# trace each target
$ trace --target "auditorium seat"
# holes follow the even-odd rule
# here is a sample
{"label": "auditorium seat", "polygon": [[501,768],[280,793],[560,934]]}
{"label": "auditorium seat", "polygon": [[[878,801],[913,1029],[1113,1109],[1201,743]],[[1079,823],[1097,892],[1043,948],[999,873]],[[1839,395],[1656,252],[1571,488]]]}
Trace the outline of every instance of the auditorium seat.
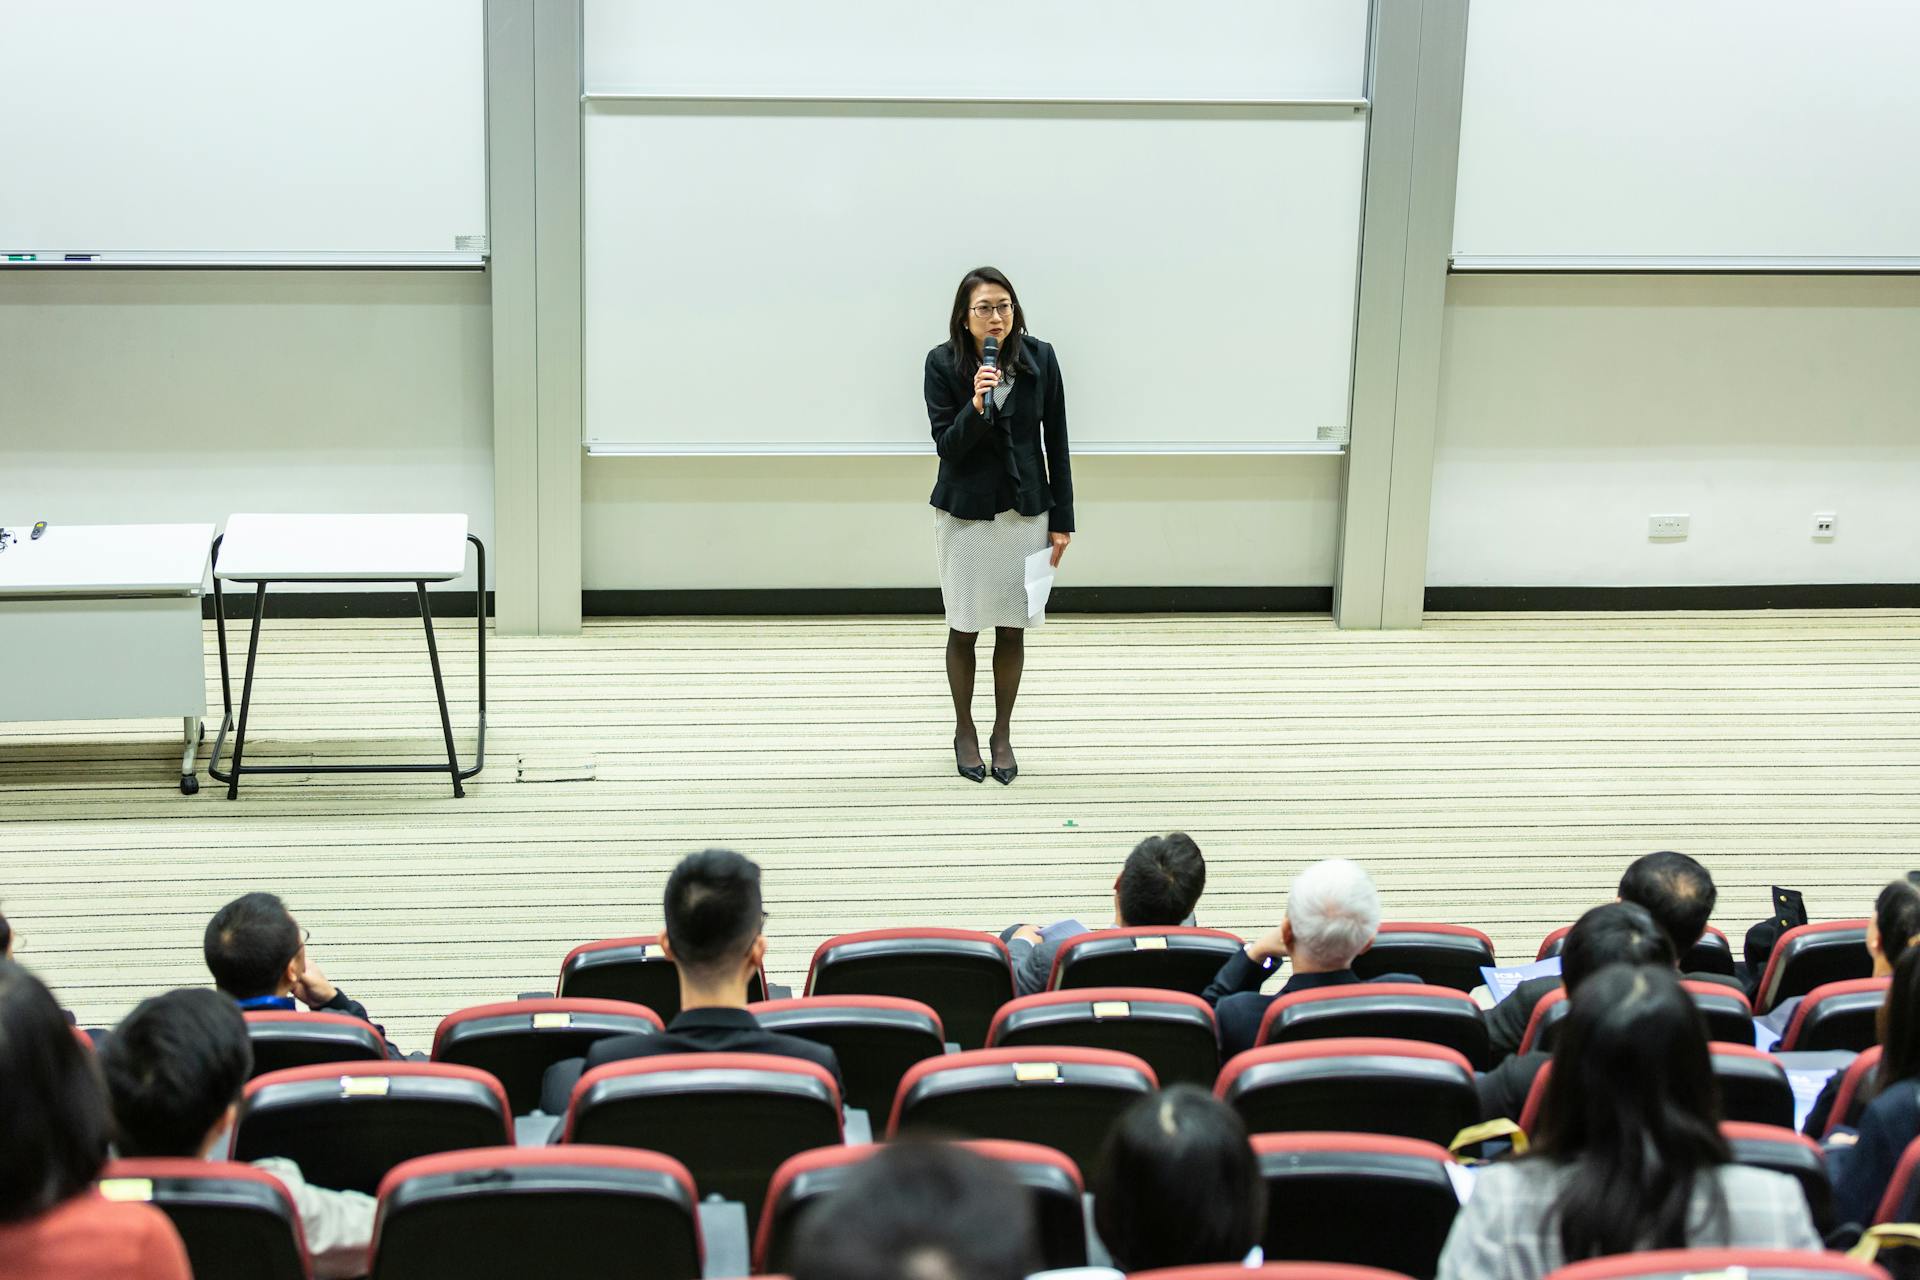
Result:
{"label": "auditorium seat", "polygon": [[830,1072],[813,1063],[785,1056],[729,1053],[688,1053],[624,1060],[585,1072],[572,1091],[562,1142],[653,1150],[673,1157],[688,1167],[702,1195],[741,1201],[750,1216],[757,1214],[773,1174],[784,1160],[802,1151],[843,1142],[841,1098]]}
{"label": "auditorium seat", "polygon": [[[967,1140],[957,1144],[998,1162],[1033,1195],[1043,1268],[1084,1266],[1087,1260],[1083,1181],[1076,1163],[1057,1150],[1025,1141]],[[759,1222],[753,1249],[753,1266],[758,1272],[789,1267],[791,1245],[800,1214],[811,1205],[840,1188],[859,1165],[883,1149],[876,1145],[820,1148],[786,1160],[773,1177]]]}
{"label": "auditorium seat", "polygon": [[1859,1053],[1841,1073],[1841,1081],[1836,1091],[1831,1111],[1820,1136],[1823,1140],[1841,1125],[1856,1126],[1865,1108],[1864,1087],[1873,1072],[1877,1070],[1882,1054],[1881,1046],[1875,1045]]}
{"label": "auditorium seat", "polygon": [[247,1011],[244,1016],[252,1049],[254,1077],[281,1070],[323,1063],[387,1060],[386,1041],[374,1027],[362,1019],[334,1013],[281,1010]]}
{"label": "auditorium seat", "polygon": [[[564,959],[556,988],[558,997],[588,998],[632,1002],[648,1007],[666,1024],[680,1012],[680,991],[676,965],[663,954],[657,934],[595,941],[576,946]],[[749,977],[748,1002],[757,1002],[768,998],[763,970]]]}
{"label": "auditorium seat", "polygon": [[1268,1212],[1262,1243],[1268,1257],[1352,1263],[1382,1268],[1421,1280],[1431,1280],[1460,1202],[1449,1171],[1454,1162],[1447,1149],[1429,1142],[1383,1135],[1303,1132],[1255,1134],[1251,1140],[1268,1193]]}
{"label": "auditorium seat", "polygon": [[994,1013],[1015,994],[1008,949],[995,935],[963,929],[928,928],[884,929],[838,935],[821,943],[812,956],[804,994],[811,996],[878,995],[921,1001],[938,1012],[947,1038],[966,1050],[982,1046]]}
{"label": "auditorium seat", "polygon": [[1790,1082],[1781,1063],[1773,1057],[1750,1046],[1716,1043],[1711,1045],[1713,1070],[1721,1093],[1723,1119],[1771,1125],[1789,1129],[1794,1127],[1795,1101]]}
{"label": "auditorium seat", "polygon": [[194,1280],[308,1280],[311,1272],[297,1207],[281,1181],[251,1165],[184,1158],[112,1160],[102,1171],[97,1189],[109,1200],[150,1203],[167,1214],[185,1244]]}
{"label": "auditorium seat", "polygon": [[1355,957],[1351,967],[1358,976],[1371,980],[1387,974],[1411,974],[1430,984],[1468,992],[1485,983],[1479,969],[1496,965],[1493,941],[1481,931],[1463,925],[1415,922],[1383,922],[1367,950]]}
{"label": "auditorium seat", "polygon": [[1336,1130],[1402,1136],[1448,1145],[1460,1131],[1479,1121],[1479,1107],[1471,1064],[1456,1051],[1426,1042],[1370,1038],[1307,1041],[1258,1047],[1235,1056],[1224,1066],[1214,1092],[1237,1110],[1252,1133]]}
{"label": "auditorium seat", "polygon": [[1151,1067],[1137,1056],[1108,1050],[1034,1046],[970,1051],[916,1064],[902,1081],[889,1120],[887,1136],[928,1132],[1036,1142],[1063,1152],[1091,1179],[1104,1138],[1118,1116],[1141,1096],[1154,1092],[1158,1084]]}
{"label": "auditorium seat", "polygon": [[1354,1037],[1412,1040],[1442,1045],[1461,1053],[1475,1069],[1486,1069],[1490,1055],[1487,1028],[1479,1006],[1466,993],[1447,987],[1418,984],[1375,982],[1316,988],[1281,996],[1268,1004],[1255,1043],[1259,1045]]}
{"label": "auditorium seat", "polygon": [[1858,1053],[1878,1043],[1877,1018],[1892,979],[1869,977],[1822,984],[1807,994],[1798,1005],[1776,1049],[1780,1051],[1848,1050]]}
{"label": "auditorium seat", "polygon": [[845,1105],[865,1110],[876,1122],[888,1112],[900,1080],[914,1063],[945,1053],[945,1034],[939,1015],[923,1002],[883,996],[815,996],[766,1001],[751,1009],[764,1030],[801,1037],[830,1047],[836,1055],[845,1089]]}
{"label": "auditorium seat", "polygon": [[1727,1120],[1720,1127],[1736,1163],[1790,1175],[1801,1185],[1816,1229],[1823,1235],[1834,1227],[1831,1184],[1825,1156],[1819,1144],[1790,1129]]}
{"label": "auditorium seat", "polygon": [[[1734,962],[1729,942],[1724,933],[1709,925],[1700,940],[1695,943],[1681,959],[1680,970],[1684,973],[1711,973],[1730,976],[1735,974]],[[1555,929],[1544,938],[1536,955],[1536,961],[1561,954],[1567,933],[1572,929],[1570,925]]]}
{"label": "auditorium seat", "polygon": [[1049,990],[1095,987],[1145,987],[1201,994],[1228,960],[1246,944],[1237,935],[1214,929],[1171,926],[1100,929],[1069,939],[1057,950],[1048,983]]}
{"label": "auditorium seat", "polygon": [[568,1280],[698,1280],[703,1259],[697,1212],[699,1198],[693,1178],[679,1161],[657,1153],[596,1146],[574,1146],[482,1149],[413,1159],[388,1172],[380,1186],[371,1280],[480,1280],[487,1277],[564,1277]]}
{"label": "auditorium seat", "polygon": [[1873,1225],[1896,1223],[1913,1223],[1920,1212],[1920,1178],[1916,1178],[1916,1172],[1920,1170],[1920,1139],[1914,1139],[1904,1150],[1888,1183],[1874,1215]]}
{"label": "auditorium seat", "polygon": [[436,1028],[431,1060],[473,1067],[491,1073],[505,1088],[513,1114],[524,1115],[538,1109],[543,1073],[556,1062],[584,1056],[597,1040],[617,1035],[658,1033],[664,1024],[654,1011],[633,1002],[574,998],[525,999],[477,1006],[448,1015]]}
{"label": "auditorium seat", "polygon": [[[1753,1046],[1755,1037],[1752,1009],[1743,993],[1721,984],[1707,981],[1683,980],[1681,985],[1703,1017],[1710,1039],[1717,1043]],[[1538,1049],[1549,1051],[1554,1047],[1560,1025],[1570,1011],[1564,987],[1547,993],[1536,1003],[1518,1049],[1523,1053]]]}
{"label": "auditorium seat", "polygon": [[1283,1262],[1247,1267],[1239,1263],[1219,1263],[1148,1270],[1130,1273],[1129,1280],[1406,1280],[1403,1276],[1376,1268],[1349,1264],[1313,1262]]}
{"label": "auditorium seat", "polygon": [[1791,996],[1804,995],[1824,984],[1872,976],[1872,960],[1865,946],[1867,922],[1864,918],[1803,925],[1786,931],[1778,938],[1758,985],[1755,1006],[1760,1013],[1768,1013]]}
{"label": "auditorium seat", "polygon": [[1149,988],[1088,988],[1045,992],[1011,1001],[997,1013],[987,1036],[987,1047],[1072,1046],[1109,1049],[1138,1056],[1150,1065],[1162,1086],[1188,1081],[1210,1089],[1219,1070],[1218,1038],[1213,1009],[1198,997],[1181,992]]}
{"label": "auditorium seat", "polygon": [[386,1171],[410,1158],[452,1150],[512,1144],[512,1119],[505,1092],[492,1076],[470,1068],[438,1063],[385,1062],[361,1064],[322,1064],[272,1073],[250,1081],[245,1088],[232,1142],[232,1158],[243,1163],[274,1155],[292,1159],[312,1185],[374,1193]]}
{"label": "auditorium seat", "polygon": [[1654,1251],[1592,1259],[1564,1266],[1548,1273],[1544,1280],[1724,1280],[1735,1275],[1744,1280],[1887,1280],[1887,1273],[1879,1267],[1840,1254],[1785,1250],[1703,1248]]}

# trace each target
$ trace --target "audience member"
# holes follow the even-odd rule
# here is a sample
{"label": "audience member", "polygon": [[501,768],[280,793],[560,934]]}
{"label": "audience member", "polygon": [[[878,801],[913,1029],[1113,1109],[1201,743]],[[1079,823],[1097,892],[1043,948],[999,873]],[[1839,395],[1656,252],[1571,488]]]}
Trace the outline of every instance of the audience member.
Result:
{"label": "audience member", "polygon": [[802,1038],[763,1031],[747,1006],[749,978],[761,970],[766,948],[760,867],[742,855],[725,849],[711,849],[685,857],[669,876],[665,892],[663,953],[677,965],[682,1009],[663,1033],[609,1037],[596,1043],[586,1057],[554,1064],[543,1079],[542,1110],[554,1115],[566,1111],[573,1087],[586,1070],[635,1057],[692,1052],[764,1053],[801,1058],[824,1067],[840,1082],[838,1061],[830,1048]]}
{"label": "audience member", "polygon": [[[1709,872],[1696,860],[1678,852],[1662,851],[1642,856],[1629,865],[1618,884],[1616,899],[1643,907],[1669,939],[1678,962],[1683,964],[1690,949],[1703,937],[1718,894]],[[1560,985],[1560,978],[1542,977],[1525,982],[1487,1013],[1491,1058],[1496,1063],[1516,1052],[1537,1001]],[[1744,990],[1738,979],[1728,975],[1689,971],[1682,976],[1692,980],[1703,980]]]}
{"label": "audience member", "polygon": [[805,1212],[797,1226],[791,1269],[793,1280],[1023,1280],[1037,1265],[1037,1232],[1030,1195],[992,1161],[962,1147],[932,1142],[907,1141],[890,1144],[857,1168],[839,1189]]}
{"label": "audience member", "polygon": [[0,960],[11,959],[14,939],[12,929],[4,914],[0,914]]}
{"label": "audience member", "polygon": [[[204,960],[219,990],[234,1000],[241,1010],[294,1010],[296,997],[313,1011],[343,1014],[368,1022],[384,1035],[384,1029],[373,1023],[364,1006],[346,996],[309,957],[306,945],[308,936],[276,895],[255,891],[226,904],[209,922],[203,940]],[[397,1059],[402,1055],[389,1043],[388,1056]]]}
{"label": "audience member", "polygon": [[106,1201],[91,1188],[106,1158],[110,1131],[108,1106],[91,1053],[74,1035],[50,992],[30,973],[10,961],[0,960],[0,1136],[0,1280],[192,1280],[187,1254],[170,1220],[150,1205]]}
{"label": "audience member", "polygon": [[1829,1164],[1833,1182],[1836,1216],[1840,1222],[1869,1225],[1906,1147],[1920,1134],[1920,1040],[1920,948],[1907,948],[1897,962],[1880,1015],[1881,1062],[1863,1087],[1868,1099],[1856,1133],[1847,1127],[1836,1131],[1836,1140],[1829,1147]]}
{"label": "audience member", "polygon": [[1247,1260],[1265,1234],[1267,1192],[1243,1122],[1231,1108],[1195,1085],[1180,1084],[1139,1100],[1123,1114],[1108,1136],[1092,1178],[1096,1227],[1116,1267],[1127,1272],[1166,1267]]}
{"label": "audience member", "polygon": [[[122,1157],[183,1157],[205,1160],[236,1118],[238,1102],[253,1065],[251,1046],[243,1016],[230,998],[206,989],[181,989],[144,1000],[116,1028],[100,1057],[115,1119],[115,1148]],[[316,1277],[351,1277],[365,1274],[375,1215],[375,1199],[359,1192],[328,1190],[308,1185],[296,1162],[268,1157],[253,1164],[285,1184],[295,1204]]]}
{"label": "audience member", "polygon": [[[1205,886],[1206,866],[1199,847],[1186,833],[1177,832],[1164,836],[1148,836],[1130,852],[1114,885],[1114,927],[1143,927],[1192,925],[1193,912]],[[1002,934],[1012,951],[1016,994],[1024,997],[1046,990],[1058,950],[1067,940],[1091,931],[1076,921],[1064,921],[1043,928],[1029,923],[1016,926]]]}
{"label": "audience member", "polygon": [[[1920,929],[1920,885],[1910,877],[1887,883],[1876,897],[1873,912],[1867,922],[1865,945],[1871,961],[1871,977],[1890,977],[1897,962]],[[1781,1002],[1757,1020],[1779,1036],[1787,1030],[1804,997],[1793,996]]]}
{"label": "audience member", "polygon": [[[1562,978],[1570,998],[1589,977],[1609,965],[1675,965],[1671,941],[1641,905],[1617,901],[1587,910],[1569,931],[1562,954]],[[1518,1118],[1540,1069],[1551,1059],[1550,1053],[1537,1049],[1512,1055],[1476,1080],[1484,1119]]]}
{"label": "audience member", "polygon": [[[1788,928],[1787,922],[1777,915],[1752,925],[1745,935],[1743,951],[1746,988],[1749,994],[1757,1000],[1759,993],[1758,988],[1779,938]],[[1896,885],[1904,883],[1920,896],[1920,871],[1910,871]],[[1907,937],[1920,932],[1920,912],[1912,925],[1903,931]],[[1884,889],[1876,905],[1876,916],[1880,915],[1880,908],[1888,902],[1888,892]],[[1897,955],[1888,959],[1889,969],[1897,960]],[[1884,919],[1879,922],[1884,932],[1887,923]]]}
{"label": "audience member", "polygon": [[1719,1105],[1703,1020],[1671,967],[1615,965],[1581,983],[1561,1035],[1532,1155],[1484,1169],[1451,1231],[1439,1263],[1438,1280],[1533,1280],[1568,1262],[1651,1249],[1694,1247],[1821,1249],[1804,1194],[1790,1176],[1734,1164],[1718,1128]]}
{"label": "audience member", "polygon": [[[1382,917],[1377,892],[1364,870],[1347,859],[1328,859],[1300,871],[1288,889],[1284,923],[1231,957],[1201,995],[1215,1007],[1224,1057],[1252,1048],[1268,1005],[1280,995],[1332,985],[1361,982],[1350,965],[1372,943]],[[1274,997],[1261,995],[1259,989],[1283,958],[1291,961],[1292,974]],[[1419,982],[1411,975],[1382,975],[1381,981]]]}

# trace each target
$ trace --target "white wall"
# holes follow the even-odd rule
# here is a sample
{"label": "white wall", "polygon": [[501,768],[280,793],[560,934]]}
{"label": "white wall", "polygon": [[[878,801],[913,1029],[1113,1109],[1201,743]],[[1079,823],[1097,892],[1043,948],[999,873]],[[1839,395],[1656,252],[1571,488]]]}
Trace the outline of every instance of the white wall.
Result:
{"label": "white wall", "polygon": [[[937,587],[928,497],[937,465],[930,451],[924,459],[881,458],[669,459],[590,458],[585,465],[584,572],[587,589],[898,587]],[[1074,460],[1077,526],[1060,586],[1324,586],[1332,583],[1337,547],[1341,460],[1337,458],[1307,455],[1236,458],[1088,457]]]}
{"label": "white wall", "polygon": [[[1914,582],[1920,570],[1920,279],[1904,277],[1455,276],[1449,281],[1428,574],[1430,585],[1697,585]],[[1692,536],[1679,543],[1649,541],[1646,522],[1652,513],[1689,513]],[[1810,517],[1818,510],[1838,513],[1838,538],[1824,544],[1811,538]]]}
{"label": "white wall", "polygon": [[222,520],[237,510],[464,510],[482,539],[492,540],[491,346],[487,279],[480,272],[244,271],[77,271],[10,272],[0,278],[0,517],[71,523]]}

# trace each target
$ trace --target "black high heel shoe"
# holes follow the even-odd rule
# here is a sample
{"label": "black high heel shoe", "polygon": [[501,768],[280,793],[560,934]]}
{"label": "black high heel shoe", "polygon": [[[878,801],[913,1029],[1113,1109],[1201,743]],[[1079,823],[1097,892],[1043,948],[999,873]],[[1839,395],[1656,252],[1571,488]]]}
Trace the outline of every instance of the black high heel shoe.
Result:
{"label": "black high heel shoe", "polygon": [[[1019,771],[1016,758],[1010,765],[1004,768],[996,766],[991,769],[992,776],[1003,785],[1010,785],[1017,776]],[[1013,755],[1010,743],[1008,749],[1009,756]]]}
{"label": "black high heel shoe", "polygon": [[959,741],[956,735],[954,744],[957,772],[964,778],[977,783],[983,783],[987,775],[987,768],[984,763],[971,766],[961,763]]}

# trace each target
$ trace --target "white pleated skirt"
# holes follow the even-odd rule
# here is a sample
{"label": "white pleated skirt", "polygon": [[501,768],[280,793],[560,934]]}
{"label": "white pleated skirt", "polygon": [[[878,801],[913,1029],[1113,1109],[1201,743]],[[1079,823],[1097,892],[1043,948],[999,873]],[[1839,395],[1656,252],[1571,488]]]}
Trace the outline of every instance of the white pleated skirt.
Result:
{"label": "white pleated skirt", "polygon": [[1026,628],[1044,625],[1044,612],[1028,616],[1024,577],[1024,558],[1049,545],[1049,521],[1046,513],[1029,517],[1008,509],[990,521],[961,519],[936,508],[934,512],[936,553],[947,625],[954,631],[977,632],[997,627]]}

